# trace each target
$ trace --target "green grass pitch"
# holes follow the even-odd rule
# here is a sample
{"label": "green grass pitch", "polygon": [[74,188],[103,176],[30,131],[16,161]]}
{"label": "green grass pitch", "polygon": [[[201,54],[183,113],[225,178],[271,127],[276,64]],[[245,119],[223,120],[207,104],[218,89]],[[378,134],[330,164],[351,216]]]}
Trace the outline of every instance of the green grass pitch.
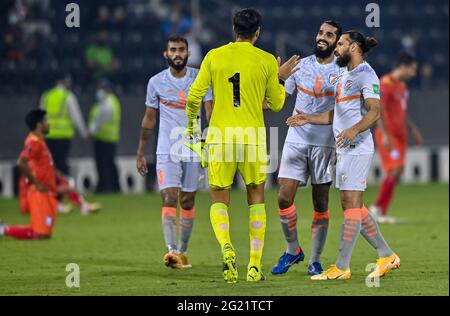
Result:
{"label": "green grass pitch", "polygon": [[[353,278],[347,282],[311,282],[306,273],[305,262],[295,266],[284,276],[272,276],[269,271],[285,248],[277,213],[275,189],[268,191],[266,197],[268,220],[263,266],[267,280],[257,284],[244,282],[249,249],[248,232],[248,211],[244,192],[233,191],[230,211],[232,240],[236,248],[240,276],[238,284],[224,284],[221,275],[221,255],[209,221],[208,193],[199,193],[196,205],[196,220],[188,254],[194,268],[185,271],[167,269],[161,261],[165,251],[160,222],[160,199],[157,193],[135,196],[96,196],[90,198],[102,203],[104,208],[98,215],[83,217],[77,211],[58,218],[53,238],[45,241],[18,241],[7,238],[0,238],[0,295],[211,295],[215,296],[238,295],[449,295],[449,222],[448,185],[400,185],[392,206],[392,214],[406,221],[396,225],[382,225],[383,235],[402,259],[402,267],[381,279],[380,287],[367,287],[365,283],[366,265],[376,259],[376,253],[361,236],[358,241],[351,264]],[[337,257],[338,235],[342,218],[337,190],[333,188],[330,198],[331,221],[329,234],[322,260],[324,266],[333,263]],[[308,258],[310,246],[310,227],[312,215],[312,208],[310,187],[298,191],[296,202],[299,209],[299,228],[300,240]],[[16,200],[1,199],[0,204],[0,217],[8,223],[25,224],[29,218],[20,215]],[[66,264],[74,262],[80,266],[80,288],[66,288]],[[365,194],[366,203],[373,201],[377,189],[371,186]]]}

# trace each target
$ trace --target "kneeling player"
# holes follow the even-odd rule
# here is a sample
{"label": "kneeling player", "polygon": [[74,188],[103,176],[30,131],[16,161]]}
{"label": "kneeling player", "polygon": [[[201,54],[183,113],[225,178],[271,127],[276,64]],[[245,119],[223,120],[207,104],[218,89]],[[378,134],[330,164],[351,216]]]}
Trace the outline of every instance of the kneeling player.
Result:
{"label": "kneeling player", "polygon": [[49,124],[48,124],[45,111],[38,109],[28,113],[25,119],[27,125],[31,132],[28,136],[25,142],[25,146],[18,160],[18,165],[22,173],[28,180],[28,186],[26,192],[26,201],[30,213],[31,225],[27,226],[19,226],[7,225],[0,221],[0,235],[8,236],[19,239],[38,239],[51,237],[57,213],[56,186],[56,177],[51,154],[45,142],[44,137],[49,131]]}

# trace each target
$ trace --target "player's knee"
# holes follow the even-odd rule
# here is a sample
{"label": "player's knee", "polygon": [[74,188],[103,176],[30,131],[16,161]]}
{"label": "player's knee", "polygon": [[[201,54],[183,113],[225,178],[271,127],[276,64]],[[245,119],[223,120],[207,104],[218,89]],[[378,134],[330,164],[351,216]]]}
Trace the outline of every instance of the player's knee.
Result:
{"label": "player's knee", "polygon": [[326,211],[328,210],[329,190],[331,183],[327,184],[313,185],[313,186],[312,194],[313,204],[315,211]]}
{"label": "player's knee", "polygon": [[163,197],[163,206],[166,207],[177,207],[177,196],[172,194],[164,194]]}
{"label": "player's knee", "polygon": [[293,198],[288,196],[282,192],[280,192],[278,196],[278,204],[280,209],[286,209],[290,207],[293,203]]}
{"label": "player's knee", "polygon": [[354,208],[358,208],[360,207],[355,199],[350,197],[344,196],[342,196],[341,199],[341,205],[343,210],[351,209]]}
{"label": "player's knee", "polygon": [[328,210],[328,199],[326,198],[314,197],[313,200],[314,210],[319,212],[323,211],[324,212]]}
{"label": "player's knee", "polygon": [[182,209],[187,210],[191,210],[194,206],[195,201],[194,196],[183,196],[180,201],[180,205]]}

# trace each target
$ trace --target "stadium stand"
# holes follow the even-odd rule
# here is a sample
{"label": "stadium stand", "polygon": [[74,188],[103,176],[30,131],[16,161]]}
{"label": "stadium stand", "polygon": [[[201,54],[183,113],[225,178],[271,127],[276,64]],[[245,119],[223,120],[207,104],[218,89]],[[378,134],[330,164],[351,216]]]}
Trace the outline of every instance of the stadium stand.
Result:
{"label": "stadium stand", "polygon": [[[149,73],[154,73],[164,66],[164,61],[160,58],[163,41],[162,25],[170,13],[170,2],[153,0],[121,1],[76,1],[81,7],[81,27],[69,29],[65,25],[65,15],[56,12],[64,12],[66,1],[2,1],[0,17],[0,55],[0,94],[5,95],[17,93],[38,93],[49,86],[58,73],[71,72],[79,88],[88,89],[91,83],[84,58],[85,49],[92,41],[97,31],[106,30],[109,34],[109,45],[120,63],[120,68],[110,76],[124,93],[133,93],[141,91]],[[422,62],[421,75],[413,82],[412,86],[442,86],[447,84],[448,72],[448,47],[438,45],[449,38],[448,23],[449,3],[445,1],[428,1],[414,0],[406,2],[396,1],[378,1],[381,11],[381,28],[369,29],[365,26],[363,17],[355,20],[355,16],[365,16],[364,8],[359,0],[347,0],[346,5],[351,8],[344,11],[336,1],[308,0],[299,2],[262,0],[257,2],[256,8],[260,9],[264,16],[263,32],[259,45],[265,50],[288,55],[296,51],[305,56],[311,49],[311,34],[324,19],[332,18],[341,22],[345,29],[352,28],[362,29],[369,35],[375,35],[382,43],[369,61],[380,74],[389,71],[392,56],[400,50],[409,50],[414,52]],[[214,0],[198,0],[202,25],[194,31],[198,33],[204,51],[229,41],[231,37],[228,20],[233,8],[256,5],[254,1]],[[220,12],[209,16],[207,12]],[[418,10],[419,4],[426,9]],[[185,11],[190,14],[190,7]]]}

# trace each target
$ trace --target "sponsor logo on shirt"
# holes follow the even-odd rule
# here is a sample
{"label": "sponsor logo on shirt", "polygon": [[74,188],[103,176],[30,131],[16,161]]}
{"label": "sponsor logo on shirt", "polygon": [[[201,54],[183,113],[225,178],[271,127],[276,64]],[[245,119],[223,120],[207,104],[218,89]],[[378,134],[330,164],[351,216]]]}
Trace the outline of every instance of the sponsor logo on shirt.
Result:
{"label": "sponsor logo on shirt", "polygon": [[329,82],[331,85],[335,85],[335,83],[336,83],[338,79],[338,75],[336,74],[330,74],[329,77]]}
{"label": "sponsor logo on shirt", "polygon": [[353,83],[353,82],[352,80],[348,80],[345,84],[344,86],[344,90],[346,90],[346,91],[350,88]]}

